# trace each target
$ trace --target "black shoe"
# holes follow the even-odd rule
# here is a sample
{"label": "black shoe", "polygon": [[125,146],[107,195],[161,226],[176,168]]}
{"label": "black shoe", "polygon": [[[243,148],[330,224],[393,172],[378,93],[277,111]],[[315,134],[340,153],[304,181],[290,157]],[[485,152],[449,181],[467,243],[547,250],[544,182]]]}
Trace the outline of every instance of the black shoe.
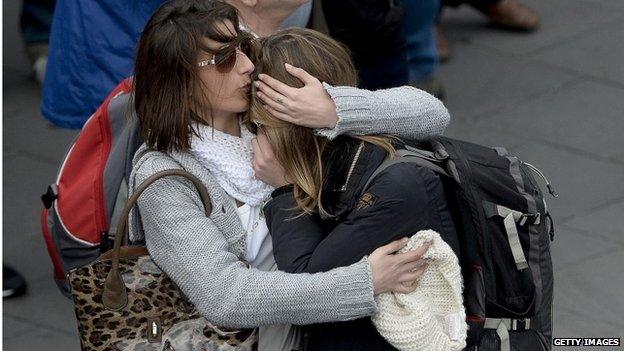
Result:
{"label": "black shoe", "polygon": [[3,298],[11,298],[21,296],[25,294],[27,287],[26,281],[24,279],[20,274],[9,266],[3,265]]}

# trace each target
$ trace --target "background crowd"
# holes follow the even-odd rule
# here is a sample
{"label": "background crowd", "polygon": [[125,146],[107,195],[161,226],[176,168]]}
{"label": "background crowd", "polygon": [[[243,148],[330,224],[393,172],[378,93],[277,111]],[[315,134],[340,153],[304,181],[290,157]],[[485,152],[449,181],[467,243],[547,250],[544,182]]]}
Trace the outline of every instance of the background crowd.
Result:
{"label": "background crowd", "polygon": [[[21,25],[27,53],[38,79],[43,85],[42,114],[59,127],[80,128],[115,85],[132,74],[134,50],[139,35],[148,18],[164,0],[152,0],[129,4],[123,1],[95,2],[84,2],[45,0],[24,0]],[[391,1],[377,0],[355,1],[330,1],[302,2],[301,8],[285,22],[284,27],[294,26],[311,28],[327,33],[347,46],[350,50],[359,73],[360,87],[373,90],[408,85],[416,86],[438,97],[444,98],[443,86],[436,77],[439,63],[451,58],[451,49],[444,35],[441,22],[444,7],[466,4],[483,14],[494,28],[512,31],[532,31],[539,25],[539,15],[518,0],[421,0]],[[260,1],[251,6],[259,9],[269,6],[272,1]],[[47,72],[43,81],[47,61],[49,61]],[[56,19],[51,26],[53,11]]]}

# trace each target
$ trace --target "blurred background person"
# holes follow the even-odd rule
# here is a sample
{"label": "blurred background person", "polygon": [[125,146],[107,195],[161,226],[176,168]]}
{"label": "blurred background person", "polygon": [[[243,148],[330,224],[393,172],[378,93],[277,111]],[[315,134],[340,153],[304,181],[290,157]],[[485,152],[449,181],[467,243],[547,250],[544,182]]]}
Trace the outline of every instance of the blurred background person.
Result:
{"label": "blurred background person", "polygon": [[304,3],[287,18],[283,22],[281,27],[284,28],[297,27],[304,28],[309,27],[312,11],[313,1],[309,1]]}
{"label": "blurred background person", "polygon": [[[41,107],[42,114],[53,123],[60,127],[77,129],[82,127],[86,121],[119,82],[132,74],[134,53],[139,35],[150,16],[165,0],[127,1],[123,0],[87,1],[58,0],[51,33],[48,71],[44,85]],[[289,17],[286,26],[300,26],[305,27],[310,17],[311,2],[303,5]],[[266,0],[261,4],[235,0],[230,1],[240,9],[269,8]],[[261,14],[255,12],[252,21],[258,18]]]}
{"label": "blurred background person", "polygon": [[393,0],[345,0],[341,1],[329,0],[322,0],[322,8],[328,29],[331,36],[344,44],[350,49],[359,77],[359,87],[372,90],[401,86],[409,83],[409,75],[407,61],[407,44],[403,27],[403,6],[400,2]]}
{"label": "blurred background person", "polygon": [[[35,78],[40,85],[43,84],[48,56],[50,29],[56,1],[54,0],[23,0],[21,9],[19,25],[24,47],[25,54],[33,71]],[[27,289],[27,284],[25,278],[13,268],[3,263],[2,283],[3,293],[3,298],[9,298],[21,296],[25,294]]]}
{"label": "blurred background person", "polygon": [[16,270],[11,267],[7,265],[3,264],[2,282],[3,294],[3,298],[9,298],[21,296],[25,294],[27,289],[27,285],[25,280]]}
{"label": "blurred background person", "polygon": [[39,84],[43,84],[48,54],[48,46],[53,13],[56,1],[54,0],[23,0],[20,18],[20,28],[25,47],[25,52],[35,75],[35,77]]}
{"label": "blurred background person", "polygon": [[50,38],[50,46],[41,107],[42,114],[56,126],[68,128],[81,128],[86,121],[102,102],[109,92],[123,79],[131,75],[137,39],[142,29],[152,13],[164,0],[127,1],[123,0],[91,1],[58,0],[55,11]]}
{"label": "blurred background person", "polygon": [[[470,6],[482,13],[489,19],[491,25],[498,28],[511,31],[526,32],[534,30],[538,27],[540,20],[539,14],[534,10],[520,2],[520,0],[443,0],[443,5],[455,7],[465,4]],[[437,42],[439,57],[440,61],[444,62],[451,57],[451,48],[445,36],[439,20],[436,29]]]}
{"label": "blurred background person", "polygon": [[439,63],[434,28],[436,19],[440,10],[440,0],[403,0],[404,8],[404,31],[407,44],[407,61],[409,78],[409,84],[418,88],[426,91],[440,99],[444,99],[444,90],[442,85],[436,77]]}

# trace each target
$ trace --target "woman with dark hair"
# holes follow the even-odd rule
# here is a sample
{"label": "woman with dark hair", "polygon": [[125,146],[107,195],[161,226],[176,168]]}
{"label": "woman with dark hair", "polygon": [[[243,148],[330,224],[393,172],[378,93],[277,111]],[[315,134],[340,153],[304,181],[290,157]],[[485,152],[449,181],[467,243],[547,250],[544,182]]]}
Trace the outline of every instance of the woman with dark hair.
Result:
{"label": "woman with dark hair", "polygon": [[[386,158],[393,157],[398,149],[405,149],[405,144],[400,139],[386,136],[343,136],[330,141],[315,134],[313,130],[285,122],[272,115],[258,98],[253,98],[247,118],[262,129],[258,136],[268,139],[264,152],[272,151],[283,168],[285,178],[292,182],[275,190],[270,201],[265,206],[265,212],[273,243],[275,260],[279,269],[289,273],[318,273],[355,263],[364,255],[393,240],[426,229],[434,229],[456,253],[459,245],[451,215],[447,207],[441,180],[432,170],[413,163],[399,163],[384,169],[373,180],[368,180]],[[285,63],[300,67],[316,78],[334,85],[353,86],[357,84],[357,74],[346,50],[336,41],[320,33],[304,29],[289,29],[260,40],[261,49],[255,58],[256,65],[263,72],[294,87],[302,86],[302,82],[290,75],[285,68]],[[307,350],[396,350],[377,332],[369,317],[347,322],[321,324],[308,327]],[[425,264],[419,271],[427,269]]]}
{"label": "woman with dark hair", "polygon": [[[165,4],[156,11],[142,33],[137,53],[134,81],[134,101],[144,145],[137,151],[129,184],[130,194],[150,176],[162,170],[183,169],[197,176],[208,189],[214,209],[209,218],[204,215],[201,201],[192,184],[184,179],[172,177],[159,180],[144,192],[132,214],[130,233],[132,241],[144,240],[153,259],[173,280],[202,314],[213,323],[225,327],[246,328],[276,324],[304,324],[348,320],[370,315],[377,310],[373,295],[388,291],[410,292],[420,273],[414,271],[424,251],[394,254],[405,242],[397,241],[368,253],[352,265],[317,274],[289,274],[281,272],[265,272],[274,269],[271,241],[261,209],[272,190],[285,179],[278,177],[266,184],[254,177],[252,144],[260,151],[264,141],[258,140],[241,124],[241,115],[249,108],[249,93],[254,65],[249,58],[254,47],[252,36],[241,31],[235,9],[221,1],[175,0]],[[348,115],[352,131],[369,126],[371,96],[359,93],[357,102],[348,97],[358,91],[351,88],[334,88],[341,91],[333,94],[339,114]],[[432,117],[439,133],[448,121],[446,109],[434,98],[423,94],[419,105],[430,103],[427,115],[410,117],[417,126],[424,117]],[[278,348],[297,349],[296,338],[287,337]],[[393,100],[404,110],[410,108],[404,93]],[[340,120],[331,133],[342,132]],[[263,332],[261,328],[260,342],[262,348]]]}

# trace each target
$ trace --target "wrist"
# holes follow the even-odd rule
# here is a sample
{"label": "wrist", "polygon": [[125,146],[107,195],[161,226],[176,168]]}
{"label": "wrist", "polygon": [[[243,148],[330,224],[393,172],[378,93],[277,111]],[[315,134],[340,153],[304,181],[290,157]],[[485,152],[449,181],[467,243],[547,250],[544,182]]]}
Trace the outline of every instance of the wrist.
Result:
{"label": "wrist", "polygon": [[325,128],[331,129],[335,128],[338,122],[339,118],[336,104],[333,99],[332,97],[327,90],[325,86],[322,87],[325,91],[327,102],[327,107],[326,111],[328,118],[327,123],[325,126]]}
{"label": "wrist", "polygon": [[365,256],[363,260],[365,260],[368,264],[369,271],[371,282],[372,289],[373,293],[374,296],[378,295],[384,292],[380,282],[379,283],[378,276],[378,272],[376,272],[373,266],[373,262],[371,261],[369,256]]}

